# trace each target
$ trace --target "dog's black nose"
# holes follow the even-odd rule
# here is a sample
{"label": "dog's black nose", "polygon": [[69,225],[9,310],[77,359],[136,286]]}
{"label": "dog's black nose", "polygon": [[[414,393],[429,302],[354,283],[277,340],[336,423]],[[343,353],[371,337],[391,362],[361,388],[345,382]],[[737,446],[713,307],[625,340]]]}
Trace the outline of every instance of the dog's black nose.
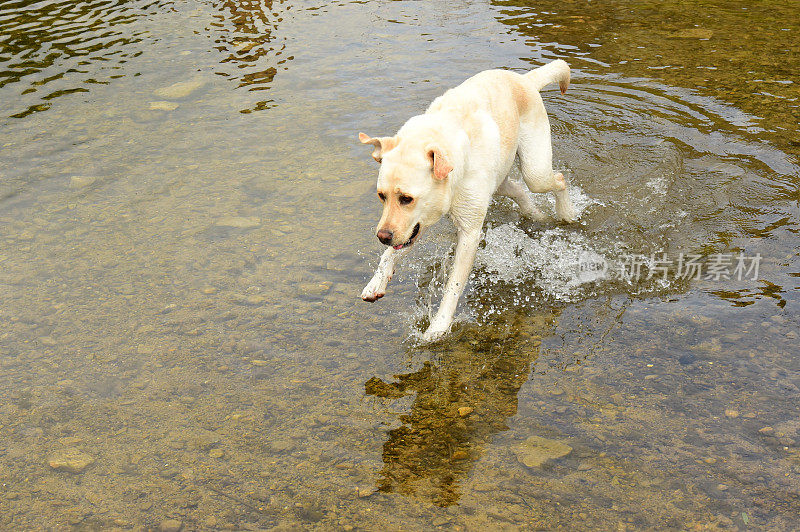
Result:
{"label": "dog's black nose", "polygon": [[382,244],[386,245],[390,245],[393,237],[393,232],[391,231],[381,229],[377,233],[377,237]]}

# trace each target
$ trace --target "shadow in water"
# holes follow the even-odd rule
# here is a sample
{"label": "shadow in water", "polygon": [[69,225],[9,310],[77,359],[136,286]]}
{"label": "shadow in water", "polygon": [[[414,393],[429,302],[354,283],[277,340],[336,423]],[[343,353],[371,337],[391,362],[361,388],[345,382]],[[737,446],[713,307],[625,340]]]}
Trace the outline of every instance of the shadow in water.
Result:
{"label": "shadow in water", "polygon": [[387,382],[377,377],[370,378],[365,385],[366,395],[395,400],[416,393],[409,412],[398,416],[402,426],[389,431],[382,453],[383,463],[377,488],[383,492],[396,492],[425,498],[440,506],[455,505],[460,497],[460,484],[467,476],[492,436],[508,429],[507,420],[517,413],[518,392],[526,381],[538,356],[542,337],[551,334],[557,324],[559,309],[532,315],[519,314],[508,327],[505,320],[479,327],[469,327],[457,338],[436,346],[436,353],[421,347],[417,353],[436,359],[425,363],[417,371],[395,376],[396,382]]}

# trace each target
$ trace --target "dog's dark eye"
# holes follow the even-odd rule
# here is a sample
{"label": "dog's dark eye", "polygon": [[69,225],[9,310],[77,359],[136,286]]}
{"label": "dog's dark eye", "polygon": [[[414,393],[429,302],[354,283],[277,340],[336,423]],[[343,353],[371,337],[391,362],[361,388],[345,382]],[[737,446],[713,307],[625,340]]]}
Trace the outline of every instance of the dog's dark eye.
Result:
{"label": "dog's dark eye", "polygon": [[411,196],[405,195],[400,195],[399,199],[399,203],[402,205],[407,205],[413,202],[413,198]]}
{"label": "dog's dark eye", "polygon": [[381,202],[384,202],[385,200],[385,194],[381,193],[383,192],[378,192],[378,196]]}

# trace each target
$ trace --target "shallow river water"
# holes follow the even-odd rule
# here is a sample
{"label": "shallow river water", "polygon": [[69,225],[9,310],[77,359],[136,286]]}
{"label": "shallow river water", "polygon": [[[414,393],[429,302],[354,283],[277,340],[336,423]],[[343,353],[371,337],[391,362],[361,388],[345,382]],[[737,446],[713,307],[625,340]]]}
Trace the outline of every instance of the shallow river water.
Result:
{"label": "shallow river water", "polygon": [[[542,530],[735,529],[800,529],[800,241],[800,135],[800,26],[797,2],[370,1],[168,0],[10,0],[0,7],[0,530],[25,529]],[[574,225],[526,222],[509,201],[496,199],[485,227],[485,237],[452,334],[428,346],[416,340],[435,308],[454,243],[454,227],[444,221],[421,240],[380,301],[370,305],[358,299],[382,248],[373,235],[380,208],[374,191],[377,168],[356,134],[388,135],[439,94],[484,68],[527,70],[559,57],[571,63],[574,82],[564,97],[551,87],[543,92],[553,131],[555,165],[568,176],[581,219]],[[682,275],[683,258],[697,255],[702,275]],[[606,276],[584,267],[608,266]]]}

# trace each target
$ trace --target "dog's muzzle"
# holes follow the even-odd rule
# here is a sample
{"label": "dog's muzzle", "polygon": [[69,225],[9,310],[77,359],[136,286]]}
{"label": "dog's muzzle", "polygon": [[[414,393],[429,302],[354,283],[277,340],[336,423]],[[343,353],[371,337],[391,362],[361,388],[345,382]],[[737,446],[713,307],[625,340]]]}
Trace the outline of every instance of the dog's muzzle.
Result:
{"label": "dog's muzzle", "polygon": [[394,249],[397,250],[407,247],[413,244],[413,242],[419,233],[420,229],[420,225],[421,224],[417,223],[414,228],[410,237],[405,243],[398,245],[393,246]]}

